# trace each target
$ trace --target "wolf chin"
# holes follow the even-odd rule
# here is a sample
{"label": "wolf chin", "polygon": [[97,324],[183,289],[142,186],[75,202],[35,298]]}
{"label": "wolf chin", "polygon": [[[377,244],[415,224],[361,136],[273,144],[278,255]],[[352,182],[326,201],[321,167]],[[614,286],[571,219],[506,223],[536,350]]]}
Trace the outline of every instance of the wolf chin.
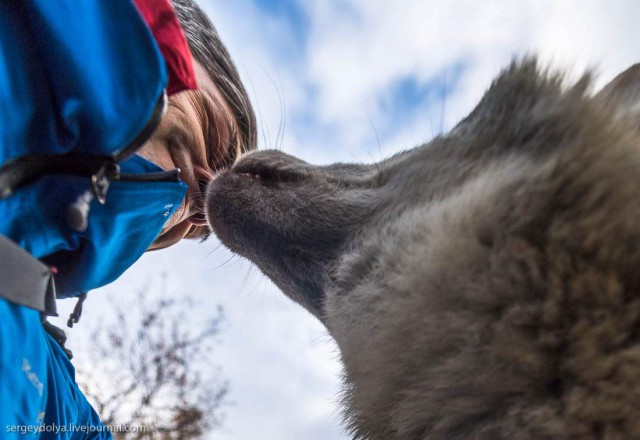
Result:
{"label": "wolf chin", "polygon": [[215,233],[231,250],[253,261],[283,292],[321,320],[338,343],[344,365],[344,405],[346,422],[354,439],[494,440],[499,439],[640,439],[640,97],[640,65],[628,69],[597,94],[591,93],[589,75],[570,85],[559,75],[541,69],[533,58],[515,62],[494,81],[474,111],[447,134],[376,164],[341,164],[317,167],[276,150],[248,153],[208,187],[208,219]]}

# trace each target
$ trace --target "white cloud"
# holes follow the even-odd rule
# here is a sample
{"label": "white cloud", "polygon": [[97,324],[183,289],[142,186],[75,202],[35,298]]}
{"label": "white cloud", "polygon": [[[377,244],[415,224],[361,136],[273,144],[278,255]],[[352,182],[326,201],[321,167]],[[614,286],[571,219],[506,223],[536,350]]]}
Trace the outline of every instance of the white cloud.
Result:
{"label": "white cloud", "polygon": [[[640,12],[640,4],[632,2],[526,0],[518,2],[457,0],[444,2],[400,0],[392,3],[380,0],[352,0],[345,1],[304,2],[311,25],[307,56],[307,80],[314,85],[320,98],[315,113],[318,120],[333,127],[348,144],[356,144],[368,138],[368,115],[383,121],[391,116],[378,108],[378,100],[394,83],[405,78],[412,78],[421,83],[427,83],[462,61],[465,67],[457,87],[449,92],[447,99],[446,126],[450,126],[471,110],[496,73],[515,55],[539,53],[544,61],[572,67],[575,73],[591,66],[599,67],[603,78],[609,79],[618,71],[636,60]],[[412,115],[405,115],[406,126],[418,126],[414,144],[425,138],[424,125]],[[398,126],[393,131],[401,132],[406,127]]]}
{"label": "white cloud", "polygon": [[[515,55],[538,53],[544,60],[571,67],[578,73],[591,66],[598,67],[603,82],[633,61],[637,52],[634,42],[640,41],[640,5],[630,0],[610,2],[592,0],[582,1],[524,0],[520,2],[455,0],[445,2],[401,0],[391,3],[380,0],[330,0],[296,3],[308,24],[306,41],[300,41],[287,17],[266,14],[250,1],[226,2],[213,0],[204,3],[240,67],[246,82],[253,85],[266,141],[261,138],[261,148],[281,145],[284,150],[314,162],[345,160],[367,161],[380,156],[373,125],[378,131],[384,155],[426,141],[440,125],[440,102],[426,103],[411,114],[398,114],[398,108],[387,108],[381,104],[400,80],[411,79],[422,85],[448,80],[444,127],[450,127],[473,107],[497,72]],[[275,142],[281,120],[280,93],[286,101],[286,129],[284,143]],[[460,62],[464,67],[456,84],[450,84],[452,67]]]}

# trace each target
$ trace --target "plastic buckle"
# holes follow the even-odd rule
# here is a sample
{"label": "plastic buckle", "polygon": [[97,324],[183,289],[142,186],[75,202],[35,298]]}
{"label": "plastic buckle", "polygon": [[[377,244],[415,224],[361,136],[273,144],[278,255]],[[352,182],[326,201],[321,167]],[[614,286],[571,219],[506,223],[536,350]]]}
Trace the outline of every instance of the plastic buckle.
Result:
{"label": "plastic buckle", "polygon": [[112,162],[107,162],[96,173],[91,176],[92,191],[96,198],[100,204],[105,204],[106,200],[106,197],[111,181],[119,175],[119,166]]}

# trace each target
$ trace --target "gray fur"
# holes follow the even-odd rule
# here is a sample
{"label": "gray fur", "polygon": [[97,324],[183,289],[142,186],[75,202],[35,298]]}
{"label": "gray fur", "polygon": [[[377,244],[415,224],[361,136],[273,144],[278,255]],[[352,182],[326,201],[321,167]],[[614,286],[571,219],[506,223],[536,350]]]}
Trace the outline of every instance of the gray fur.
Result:
{"label": "gray fur", "polygon": [[255,262],[284,292],[322,320],[339,345],[344,364],[346,420],[354,438],[382,440],[403,439],[455,440],[584,439],[640,439],[640,143],[634,111],[637,101],[628,98],[640,81],[637,68],[596,96],[588,94],[589,76],[572,86],[565,86],[562,77],[540,71],[533,59],[512,64],[496,79],[476,109],[449,134],[375,165],[340,164],[317,167],[277,151],[252,152],[240,159],[233,169],[220,175],[209,187],[208,216],[214,231],[229,248]]}

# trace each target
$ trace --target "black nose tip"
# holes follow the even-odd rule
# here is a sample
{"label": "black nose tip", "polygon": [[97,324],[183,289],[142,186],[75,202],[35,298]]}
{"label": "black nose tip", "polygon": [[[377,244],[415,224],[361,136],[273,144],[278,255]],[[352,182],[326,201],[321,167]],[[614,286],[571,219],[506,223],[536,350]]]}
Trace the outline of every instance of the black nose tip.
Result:
{"label": "black nose tip", "polygon": [[206,193],[209,182],[210,181],[204,180],[199,180],[198,182],[199,188],[201,193],[204,194]]}

